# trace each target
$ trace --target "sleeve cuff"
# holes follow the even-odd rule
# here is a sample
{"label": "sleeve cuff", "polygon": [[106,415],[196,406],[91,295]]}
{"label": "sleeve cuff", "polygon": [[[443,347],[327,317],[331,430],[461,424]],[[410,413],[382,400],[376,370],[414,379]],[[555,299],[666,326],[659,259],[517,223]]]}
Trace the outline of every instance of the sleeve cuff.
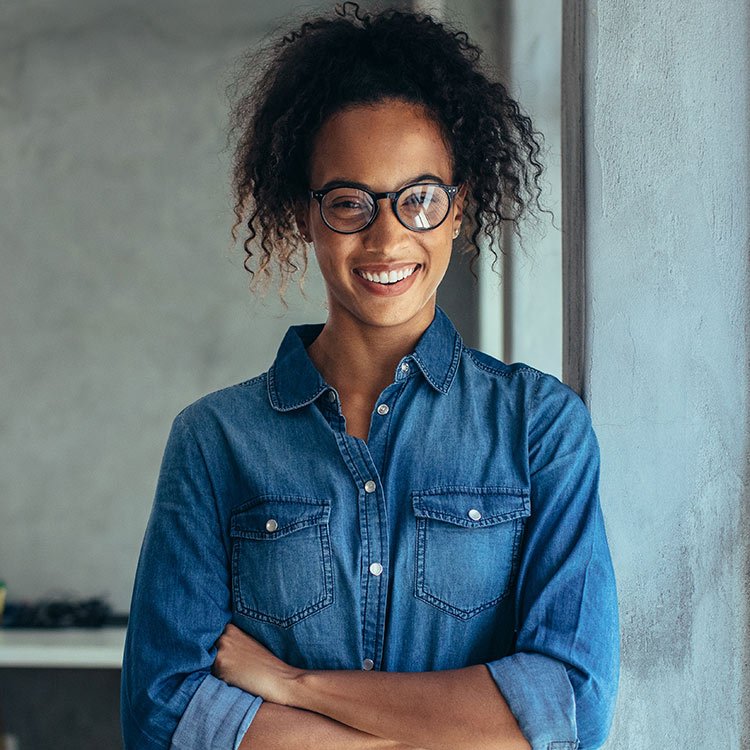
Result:
{"label": "sleeve cuff", "polygon": [[560,661],[540,654],[519,652],[503,658],[484,663],[516,719],[521,730],[533,750],[576,750],[578,746],[575,706],[575,695],[564,665]]}
{"label": "sleeve cuff", "polygon": [[178,724],[172,739],[170,750],[237,750],[245,734],[263,701],[262,697],[253,695],[229,685],[209,673],[201,683],[189,703]]}

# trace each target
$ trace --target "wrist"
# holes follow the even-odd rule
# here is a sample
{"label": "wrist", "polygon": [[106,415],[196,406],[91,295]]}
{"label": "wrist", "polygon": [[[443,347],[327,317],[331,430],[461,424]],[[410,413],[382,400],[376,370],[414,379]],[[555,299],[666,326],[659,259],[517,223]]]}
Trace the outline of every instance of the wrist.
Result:
{"label": "wrist", "polygon": [[309,671],[304,669],[292,668],[286,681],[285,696],[287,705],[298,708],[306,709],[305,700],[305,696],[307,693],[307,684]]}

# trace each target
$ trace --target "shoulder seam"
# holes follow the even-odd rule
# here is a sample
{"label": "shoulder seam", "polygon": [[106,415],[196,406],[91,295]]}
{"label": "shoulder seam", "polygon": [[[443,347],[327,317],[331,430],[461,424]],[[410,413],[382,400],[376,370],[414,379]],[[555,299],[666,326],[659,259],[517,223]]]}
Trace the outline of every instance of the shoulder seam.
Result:
{"label": "shoulder seam", "polygon": [[247,380],[237,383],[235,387],[245,387],[253,384],[258,381],[265,379],[268,373],[267,371],[262,373]]}
{"label": "shoulder seam", "polygon": [[264,372],[248,380],[237,383],[227,385],[213,390],[200,396],[180,409],[175,418],[181,417],[189,410],[210,397],[236,388],[248,387],[264,379],[268,373]]}
{"label": "shoulder seam", "polygon": [[513,369],[511,372],[506,372],[481,362],[473,356],[473,350],[468,347],[464,347],[473,364],[478,368],[497,375],[508,378],[513,378],[516,374],[526,372],[537,378],[538,376],[545,374],[533,367],[527,365]]}

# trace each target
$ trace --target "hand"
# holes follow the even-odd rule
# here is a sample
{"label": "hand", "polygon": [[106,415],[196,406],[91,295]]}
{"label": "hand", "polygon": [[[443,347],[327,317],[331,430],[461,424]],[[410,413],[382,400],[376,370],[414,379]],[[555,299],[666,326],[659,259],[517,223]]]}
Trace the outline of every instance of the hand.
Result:
{"label": "hand", "polygon": [[259,642],[234,625],[229,623],[217,642],[218,651],[212,669],[212,673],[229,684],[261,697],[269,701],[283,705],[291,705],[291,691],[296,679],[302,674],[303,670],[290,666],[276,656]]}

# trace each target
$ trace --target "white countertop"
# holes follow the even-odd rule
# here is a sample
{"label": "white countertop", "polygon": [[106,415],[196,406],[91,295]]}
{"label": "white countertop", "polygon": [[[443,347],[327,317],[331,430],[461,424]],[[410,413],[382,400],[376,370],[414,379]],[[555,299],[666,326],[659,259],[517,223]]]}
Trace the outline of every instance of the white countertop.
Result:
{"label": "white countertop", "polygon": [[103,627],[101,628],[23,629],[0,628],[0,668],[13,667],[68,668],[108,668],[117,669],[121,668],[126,628],[122,627]]}

